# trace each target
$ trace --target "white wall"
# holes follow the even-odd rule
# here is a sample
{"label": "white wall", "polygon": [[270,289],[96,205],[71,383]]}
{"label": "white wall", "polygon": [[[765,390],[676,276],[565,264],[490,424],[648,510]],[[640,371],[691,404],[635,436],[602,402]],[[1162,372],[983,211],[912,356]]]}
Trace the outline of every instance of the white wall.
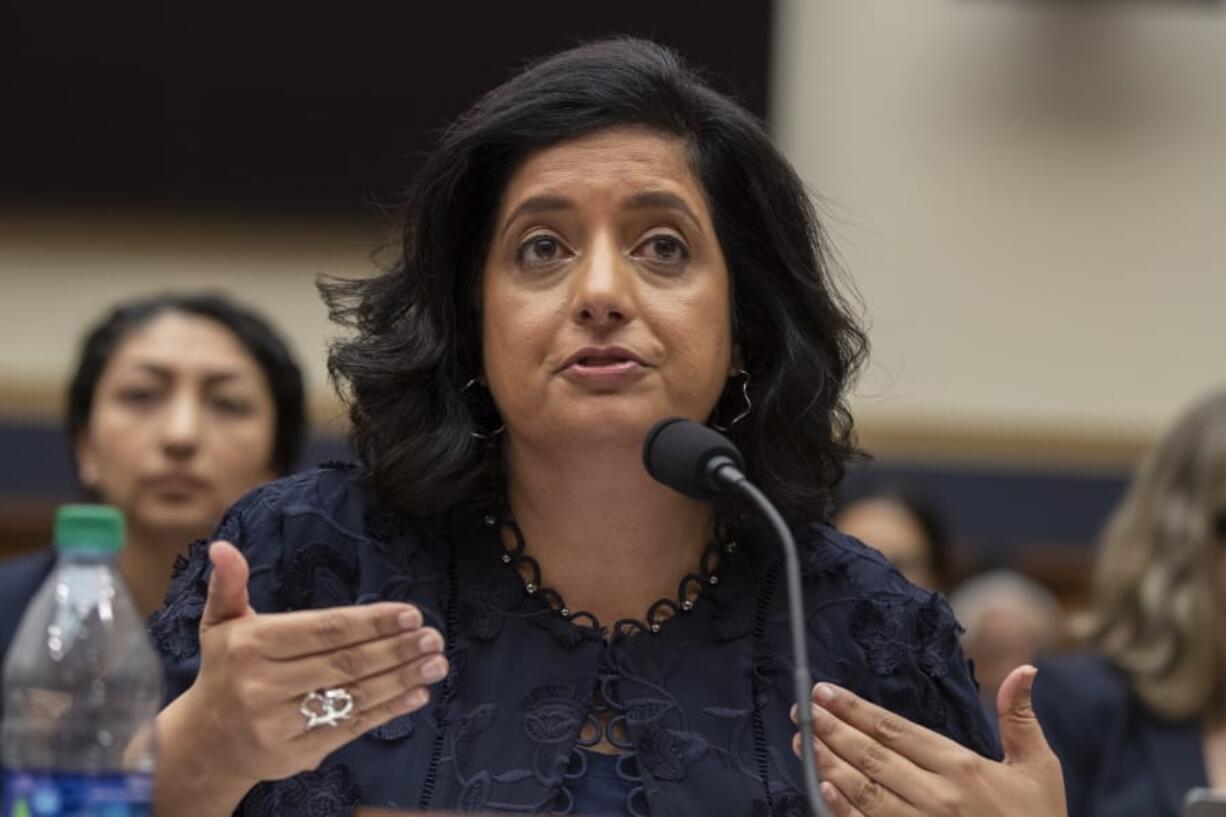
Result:
{"label": "white wall", "polygon": [[355,222],[343,223],[305,218],[173,214],[113,209],[68,212],[24,209],[0,211],[0,416],[58,417],[62,390],[74,364],[83,329],[97,320],[107,306],[126,297],[160,291],[219,290],[252,304],[282,330],[303,367],[315,419],[325,422],[339,411],[326,384],[325,347],[332,330],[313,283],[319,274],[359,277],[375,269],[371,256],[389,235],[380,224]]}
{"label": "white wall", "polygon": [[834,239],[872,317],[873,363],[860,389],[856,412],[867,428],[906,436],[907,429],[941,436],[1011,434],[1092,438],[1148,438],[1192,398],[1214,384],[1226,383],[1226,15],[1221,4],[1188,2],[1062,3],[949,0],[780,0],[773,101],[775,134],[807,182],[825,202]]}

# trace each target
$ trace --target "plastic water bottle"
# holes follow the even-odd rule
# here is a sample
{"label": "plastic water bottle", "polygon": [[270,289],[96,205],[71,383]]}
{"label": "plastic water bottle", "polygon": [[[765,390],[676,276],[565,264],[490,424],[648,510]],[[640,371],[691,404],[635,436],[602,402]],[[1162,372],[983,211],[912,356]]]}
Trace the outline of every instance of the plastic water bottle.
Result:
{"label": "plastic water bottle", "polygon": [[3,817],[147,817],[151,812],[152,777],[155,757],[153,721],[162,699],[162,667],[148,640],[144,623],[118,573],[116,559],[124,541],[124,516],[114,508],[96,505],[68,505],[57,510],[55,529],[58,563],[25,612],[3,668],[4,718],[1,742],[4,773]]}

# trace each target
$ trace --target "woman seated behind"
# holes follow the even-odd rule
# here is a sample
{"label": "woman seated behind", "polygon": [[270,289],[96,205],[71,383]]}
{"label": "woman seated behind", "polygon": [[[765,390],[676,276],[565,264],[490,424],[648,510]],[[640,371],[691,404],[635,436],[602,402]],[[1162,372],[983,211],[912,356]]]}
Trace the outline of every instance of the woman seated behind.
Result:
{"label": "woman seated behind", "polygon": [[880,485],[870,485],[847,496],[837,509],[833,522],[837,529],[879,550],[912,583],[928,589],[948,593],[951,589],[953,568],[951,556],[952,545],[945,516],[938,504],[917,487],[901,483],[887,483]]}
{"label": "woman seated behind", "polygon": [[1043,664],[1035,690],[1035,705],[1042,725],[1064,766],[1070,816],[1179,817],[1186,792],[1195,787],[1226,789],[1226,523],[1226,391],[1219,391],[1193,406],[1143,459],[1124,499],[1107,524],[1096,560],[1088,640],[1093,653]]}
{"label": "woman seated behind", "polygon": [[855,445],[843,394],[865,351],[865,338],[831,281],[827,247],[802,184],[750,114],[697,80],[672,52],[646,42],[617,39],[548,58],[485,96],[446,132],[409,191],[401,262],[376,278],[324,286],[334,317],[355,331],[332,349],[329,367],[349,398],[359,467],[326,467],[266,486],[230,509],[210,547],[196,547],[152,627],[158,647],[196,677],[160,716],[159,815],[347,814],[357,802],[406,808],[599,814],[805,814],[801,768],[793,753],[791,658],[779,550],[743,507],[693,501],[651,480],[642,465],[643,437],[656,420],[675,415],[723,427],[746,455],[748,473],[786,514],[802,546],[812,671],[991,757],[998,754],[945,601],[906,582],[881,556],[824,525],[831,494]]}
{"label": "woman seated behind", "polygon": [[[286,345],[268,323],[252,312],[220,296],[183,294],[142,297],[117,304],[85,335],[76,369],[68,387],[66,429],[80,484],[90,499],[119,507],[127,521],[127,540],[119,559],[120,572],[142,614],[149,615],[162,605],[176,558],[185,553],[188,543],[213,531],[225,510],[251,488],[290,471],[299,456],[305,429],[302,376]],[[0,565],[0,659],[5,654],[25,607],[55,565],[55,550],[51,548]]]}

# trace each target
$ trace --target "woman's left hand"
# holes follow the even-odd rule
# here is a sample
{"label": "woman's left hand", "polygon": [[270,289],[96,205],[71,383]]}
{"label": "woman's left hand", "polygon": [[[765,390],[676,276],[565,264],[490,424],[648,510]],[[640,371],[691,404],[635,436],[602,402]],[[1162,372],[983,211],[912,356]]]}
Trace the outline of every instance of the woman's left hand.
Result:
{"label": "woman's left hand", "polygon": [[[1015,669],[1002,684],[997,699],[1000,734],[1005,756],[1003,763],[987,759],[949,739],[868,702],[843,689],[822,682],[813,691],[814,731],[823,795],[837,817],[1063,817],[1067,814],[1061,764],[1046,742],[1031,705],[1031,691],[1036,670],[1028,665]],[[800,756],[799,732],[792,748]]]}

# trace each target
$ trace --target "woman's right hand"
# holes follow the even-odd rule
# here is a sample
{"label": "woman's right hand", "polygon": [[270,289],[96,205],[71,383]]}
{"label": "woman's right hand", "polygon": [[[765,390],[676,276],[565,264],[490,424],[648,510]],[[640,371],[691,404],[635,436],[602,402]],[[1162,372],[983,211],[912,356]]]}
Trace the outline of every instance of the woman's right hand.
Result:
{"label": "woman's right hand", "polygon": [[[201,804],[209,802],[208,811],[229,814],[253,784],[313,769],[331,752],[390,719],[422,708],[428,700],[428,686],[442,679],[448,671],[440,632],[423,624],[420,612],[408,604],[388,603],[274,614],[257,614],[249,604],[247,590],[248,566],[242,554],[231,544],[218,541],[208,549],[214,567],[200,626],[201,667],[194,684],[157,717],[160,752],[156,798],[167,813],[177,813],[174,802]],[[353,716],[335,726],[309,729],[299,707],[309,692],[343,687],[353,698]]]}

